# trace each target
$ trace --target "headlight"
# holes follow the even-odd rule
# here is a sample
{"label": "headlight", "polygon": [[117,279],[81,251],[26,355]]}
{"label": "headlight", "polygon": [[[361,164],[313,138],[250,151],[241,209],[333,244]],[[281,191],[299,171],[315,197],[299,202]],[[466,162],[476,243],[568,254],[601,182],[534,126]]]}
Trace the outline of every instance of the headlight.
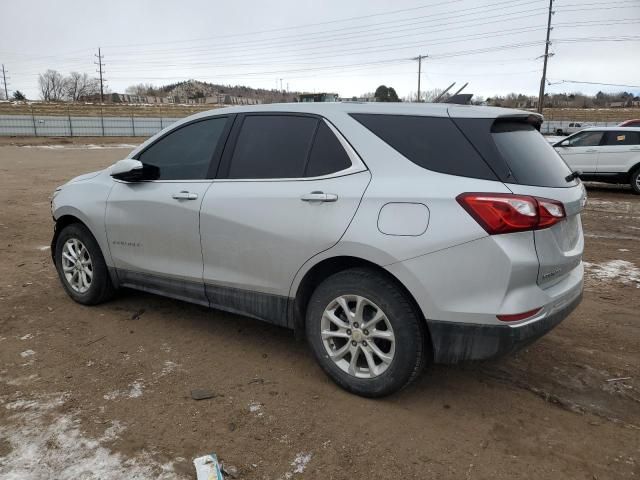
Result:
{"label": "headlight", "polygon": [[54,211],[55,209],[54,204],[54,200],[55,198],[63,188],[62,186],[58,186],[54,191],[51,196],[50,199],[50,205],[52,217],[54,215]]}

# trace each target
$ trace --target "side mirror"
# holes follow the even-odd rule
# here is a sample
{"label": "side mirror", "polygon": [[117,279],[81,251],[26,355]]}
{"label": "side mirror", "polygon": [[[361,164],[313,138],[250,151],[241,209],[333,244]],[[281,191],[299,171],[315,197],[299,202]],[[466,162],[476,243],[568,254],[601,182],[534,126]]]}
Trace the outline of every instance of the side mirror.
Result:
{"label": "side mirror", "polygon": [[149,165],[145,165],[138,160],[132,159],[124,159],[115,163],[111,168],[110,174],[112,178],[128,182],[136,182],[144,180],[150,180],[157,179],[159,175],[159,170],[157,167]]}

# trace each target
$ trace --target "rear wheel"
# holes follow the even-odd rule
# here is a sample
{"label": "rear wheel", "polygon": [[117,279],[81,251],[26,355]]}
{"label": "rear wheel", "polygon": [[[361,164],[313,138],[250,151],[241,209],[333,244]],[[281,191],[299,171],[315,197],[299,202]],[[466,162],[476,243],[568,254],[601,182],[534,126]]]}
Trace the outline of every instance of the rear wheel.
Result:
{"label": "rear wheel", "polygon": [[368,397],[378,397],[387,395],[402,389],[417,377],[430,355],[424,333],[424,321],[418,314],[404,292],[392,281],[374,270],[358,268],[340,272],[326,279],[313,293],[307,310],[306,335],[316,358],[325,372],[340,386],[353,393]]}
{"label": "rear wheel", "polygon": [[631,173],[630,178],[630,184],[635,194],[640,194],[640,167],[638,167]]}
{"label": "rear wheel", "polygon": [[92,305],[104,302],[113,296],[114,290],[101,250],[94,237],[84,225],[77,223],[65,226],[57,238],[55,246],[55,265],[60,279],[67,294],[78,303]]}

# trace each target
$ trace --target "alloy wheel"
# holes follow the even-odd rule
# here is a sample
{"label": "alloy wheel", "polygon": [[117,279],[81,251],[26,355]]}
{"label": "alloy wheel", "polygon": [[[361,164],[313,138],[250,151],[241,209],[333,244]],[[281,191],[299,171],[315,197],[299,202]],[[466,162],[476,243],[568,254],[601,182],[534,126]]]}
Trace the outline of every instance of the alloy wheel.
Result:
{"label": "alloy wheel", "polygon": [[85,245],[79,240],[75,238],[70,238],[64,243],[62,251],[62,269],[66,280],[69,286],[77,293],[84,293],[88,291],[91,286],[93,278],[93,266],[91,257]]}
{"label": "alloy wheel", "polygon": [[372,301],[362,296],[356,295],[343,295],[331,301],[324,311],[321,322],[321,334],[324,347],[330,359],[343,371],[358,378],[374,378],[385,372],[392,363],[395,353],[395,335],[392,327],[385,313]]}

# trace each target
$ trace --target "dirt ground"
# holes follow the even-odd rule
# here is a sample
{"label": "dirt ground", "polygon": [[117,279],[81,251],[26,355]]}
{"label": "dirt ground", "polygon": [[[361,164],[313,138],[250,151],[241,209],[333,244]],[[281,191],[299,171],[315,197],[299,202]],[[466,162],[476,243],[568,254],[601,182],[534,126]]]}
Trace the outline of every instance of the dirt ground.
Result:
{"label": "dirt ground", "polygon": [[[51,146],[7,139],[0,144],[0,479],[195,478],[192,459],[213,451],[243,479],[428,479],[631,479],[640,477],[640,202],[626,187],[590,186],[584,221],[587,269],[585,297],[578,309],[556,329],[524,351],[500,361],[453,367],[432,366],[407,390],[382,400],[367,400],[343,392],[323,375],[304,343],[296,342],[289,331],[253,320],[147,294],[123,290],[114,301],[93,308],[72,303],[59,284],[48,250],[52,229],[48,199],[53,189],[75,175],[102,168],[125,156],[132,139],[116,139],[102,148],[83,148],[78,142]],[[195,402],[189,394],[193,388],[212,389],[216,397]]]}

